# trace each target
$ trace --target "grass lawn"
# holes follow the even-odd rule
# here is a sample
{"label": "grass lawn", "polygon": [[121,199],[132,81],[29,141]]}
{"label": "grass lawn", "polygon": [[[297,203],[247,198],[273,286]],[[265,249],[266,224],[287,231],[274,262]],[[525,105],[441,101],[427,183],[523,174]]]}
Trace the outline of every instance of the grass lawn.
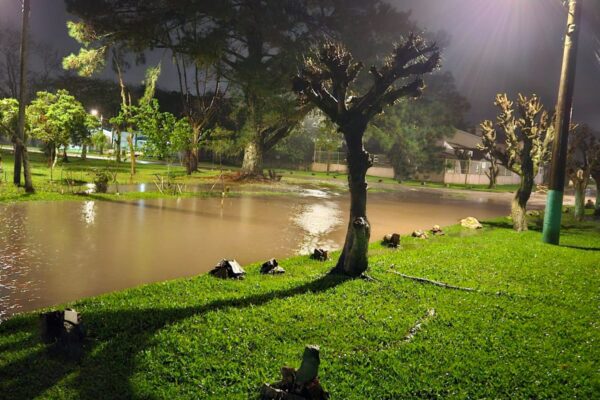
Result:
{"label": "grass lawn", "polygon": [[[600,393],[600,311],[600,225],[596,222],[566,225],[560,247],[541,244],[539,230],[519,234],[509,229],[505,218],[486,223],[482,231],[469,231],[456,226],[449,228],[446,236],[422,240],[402,237],[403,248],[395,251],[373,243],[370,255],[371,275],[377,281],[349,280],[325,275],[335,261],[319,263],[300,256],[280,262],[288,272],[281,276],[260,276],[258,263],[247,267],[248,277],[242,281],[222,281],[207,275],[150,285],[71,303],[82,314],[88,330],[84,357],[78,362],[66,360],[39,343],[36,313],[18,315],[0,325],[0,398],[164,398],[239,399],[256,398],[261,383],[278,381],[281,365],[298,366],[305,344],[321,345],[321,382],[334,399],[467,398],[593,398]],[[474,292],[459,291],[411,281],[389,271],[393,270],[478,290]],[[435,314],[410,341],[403,340],[409,331],[432,308]]]}

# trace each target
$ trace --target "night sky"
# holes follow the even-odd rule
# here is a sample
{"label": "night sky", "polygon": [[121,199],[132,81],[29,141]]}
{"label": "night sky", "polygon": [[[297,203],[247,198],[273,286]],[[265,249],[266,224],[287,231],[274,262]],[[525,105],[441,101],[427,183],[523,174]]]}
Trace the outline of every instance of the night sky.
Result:
{"label": "night sky", "polygon": [[[486,118],[494,118],[493,98],[498,91],[505,91],[514,96],[519,90],[526,94],[537,93],[548,107],[555,104],[561,65],[563,38],[566,20],[566,11],[559,0],[389,0],[401,10],[413,9],[413,18],[423,27],[431,31],[445,30],[451,38],[450,46],[444,52],[444,69],[453,72],[458,88],[471,102],[470,122],[474,123]],[[584,0],[584,20],[579,53],[577,82],[575,95],[574,118],[577,122],[585,122],[600,130],[600,62],[594,52],[600,48],[600,0]],[[65,24],[68,17],[62,0],[32,0],[32,34],[35,39],[47,42],[65,55],[78,50],[78,44],[67,36]],[[0,24],[18,27],[20,22],[20,0],[0,0]],[[159,86],[168,89],[175,89],[175,77],[166,56]],[[128,82],[139,84],[143,78],[144,66],[138,66],[127,73]],[[154,64],[160,59],[160,54],[148,58]],[[112,78],[112,72],[106,71],[102,76]]]}

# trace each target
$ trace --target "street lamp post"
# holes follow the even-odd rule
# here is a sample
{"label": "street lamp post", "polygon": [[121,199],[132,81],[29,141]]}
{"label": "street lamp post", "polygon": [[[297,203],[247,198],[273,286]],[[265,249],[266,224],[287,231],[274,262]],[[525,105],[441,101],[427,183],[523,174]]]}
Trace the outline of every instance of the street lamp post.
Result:
{"label": "street lamp post", "polygon": [[558,245],[560,238],[560,230],[565,179],[568,138],[570,128],[576,68],[578,41],[582,9],[582,0],[568,0],[568,19],[565,39],[563,61],[556,112],[555,127],[555,135],[552,152],[552,161],[550,173],[550,182],[544,219],[543,232],[543,242],[550,244]]}

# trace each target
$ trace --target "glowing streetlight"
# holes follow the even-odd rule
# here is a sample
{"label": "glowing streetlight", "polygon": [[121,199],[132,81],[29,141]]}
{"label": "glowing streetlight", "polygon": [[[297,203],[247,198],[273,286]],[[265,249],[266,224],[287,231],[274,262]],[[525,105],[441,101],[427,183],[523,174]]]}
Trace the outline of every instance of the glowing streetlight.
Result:
{"label": "glowing streetlight", "polygon": [[553,145],[550,182],[544,219],[543,232],[543,242],[551,244],[558,245],[560,237],[560,230],[565,179],[568,138],[570,128],[577,57],[578,38],[581,27],[582,0],[568,0],[568,18],[564,49],[563,62],[556,113],[555,130],[556,134]]}
{"label": "glowing streetlight", "polygon": [[97,109],[91,109],[90,112],[91,115],[95,117],[97,117],[99,113]]}

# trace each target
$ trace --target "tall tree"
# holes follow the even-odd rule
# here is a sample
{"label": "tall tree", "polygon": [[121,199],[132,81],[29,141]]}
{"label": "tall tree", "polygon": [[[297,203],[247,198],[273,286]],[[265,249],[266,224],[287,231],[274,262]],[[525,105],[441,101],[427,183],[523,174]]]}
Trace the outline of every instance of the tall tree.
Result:
{"label": "tall tree", "polygon": [[440,61],[440,55],[436,44],[427,44],[423,38],[411,34],[395,46],[392,53],[381,67],[372,66],[369,71],[373,81],[371,85],[362,96],[352,96],[351,86],[364,66],[360,63],[355,62],[349,51],[339,43],[327,42],[316,52],[307,58],[299,73],[294,80],[293,87],[303,101],[308,101],[314,104],[326,114],[338,127],[344,138],[347,146],[348,180],[351,198],[349,225],[343,250],[334,271],[352,276],[358,276],[365,272],[368,267],[368,247],[371,229],[366,214],[367,191],[366,172],[372,165],[372,158],[364,148],[363,141],[364,134],[370,121],[386,107],[405,97],[419,97],[424,87],[424,83],[421,76],[437,69]]}
{"label": "tall tree", "polygon": [[588,185],[591,173],[600,163],[600,143],[587,125],[582,125],[571,128],[570,137],[567,155],[567,173],[574,186],[575,192],[575,208],[574,215],[577,221],[581,221],[584,215],[585,197],[585,191]]}
{"label": "tall tree", "polygon": [[[482,142],[478,147],[483,151],[492,155],[502,165],[509,170],[520,176],[521,180],[519,187],[512,202],[511,214],[513,221],[513,226],[516,231],[526,231],[528,228],[526,216],[526,206],[532,192],[535,178],[541,166],[549,160],[550,154],[550,148],[554,135],[551,116],[544,109],[543,105],[537,95],[527,98],[519,93],[516,108],[506,94],[497,94],[495,104],[500,110],[496,124],[489,120],[484,121],[481,125],[483,131]],[[505,138],[503,142],[498,132]]]}
{"label": "tall tree", "polygon": [[412,24],[407,13],[399,13],[384,0],[247,0],[197,1],[166,2],[159,0],[147,0],[142,3],[135,0],[66,0],[68,10],[82,19],[86,31],[92,31],[104,41],[119,42],[136,52],[142,49],[171,49],[175,58],[192,65],[196,63],[214,65],[225,80],[233,85],[243,101],[244,117],[243,129],[245,145],[243,169],[247,175],[262,175],[262,156],[289,134],[310,110],[310,106],[300,108],[289,91],[288,79],[295,71],[297,60],[311,40],[324,35],[348,40],[350,48],[369,55],[364,60],[370,62],[375,59],[382,47],[389,48],[399,35],[408,31]]}
{"label": "tall tree", "polygon": [[27,141],[25,133],[26,115],[25,115],[28,96],[27,79],[28,49],[28,38],[30,7],[30,0],[23,0],[21,42],[19,77],[19,109],[17,130],[13,136],[13,140],[15,148],[14,167],[14,172],[13,181],[15,185],[21,185],[21,166],[23,166],[23,171],[25,183],[25,189],[27,193],[33,193],[34,189],[31,174],[31,169],[26,145]]}

